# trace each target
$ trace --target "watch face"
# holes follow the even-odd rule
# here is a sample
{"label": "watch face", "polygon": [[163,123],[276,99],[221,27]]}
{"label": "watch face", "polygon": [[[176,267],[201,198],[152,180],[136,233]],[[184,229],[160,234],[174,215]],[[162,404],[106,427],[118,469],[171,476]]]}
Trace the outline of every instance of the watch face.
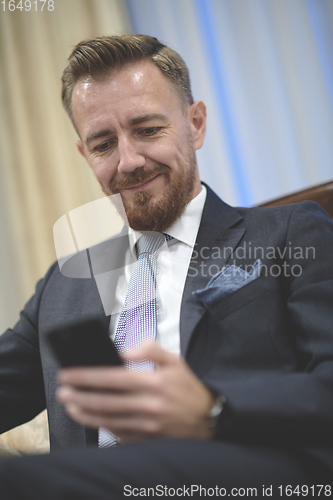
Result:
{"label": "watch face", "polygon": [[220,395],[216,398],[213,408],[211,410],[209,417],[209,427],[213,428],[216,427],[218,419],[224,408],[225,402],[226,404],[226,399],[224,396]]}

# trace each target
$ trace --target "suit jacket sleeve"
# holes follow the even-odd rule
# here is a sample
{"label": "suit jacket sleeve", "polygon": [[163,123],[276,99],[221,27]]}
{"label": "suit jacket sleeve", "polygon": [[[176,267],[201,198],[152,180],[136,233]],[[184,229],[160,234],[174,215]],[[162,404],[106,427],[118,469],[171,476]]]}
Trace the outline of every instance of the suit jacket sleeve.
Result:
{"label": "suit jacket sleeve", "polygon": [[35,294],[26,305],[20,316],[20,320],[11,331],[10,329],[0,336],[0,399],[1,403],[0,418],[0,433],[4,432],[33,418],[46,407],[44,383],[39,347],[38,329],[40,301],[45,287],[54,269],[56,263],[50,269],[44,279],[38,282]]}

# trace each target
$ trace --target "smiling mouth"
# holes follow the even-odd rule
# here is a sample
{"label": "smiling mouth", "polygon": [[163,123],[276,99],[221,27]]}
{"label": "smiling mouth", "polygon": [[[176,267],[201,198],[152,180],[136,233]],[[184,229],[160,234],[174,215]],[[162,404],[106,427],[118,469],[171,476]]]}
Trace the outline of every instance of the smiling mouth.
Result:
{"label": "smiling mouth", "polygon": [[162,174],[158,174],[148,180],[130,187],[124,189],[124,191],[138,191],[144,189],[149,186],[151,182],[161,175]]}

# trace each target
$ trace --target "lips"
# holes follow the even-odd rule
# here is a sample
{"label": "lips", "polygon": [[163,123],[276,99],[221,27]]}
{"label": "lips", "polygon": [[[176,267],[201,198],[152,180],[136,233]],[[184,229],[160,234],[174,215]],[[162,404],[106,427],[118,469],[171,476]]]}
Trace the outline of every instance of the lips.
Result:
{"label": "lips", "polygon": [[160,174],[158,174],[139,184],[125,188],[127,190],[140,190],[141,188],[145,188],[150,182],[157,178]]}
{"label": "lips", "polygon": [[148,170],[138,169],[126,175],[123,179],[119,179],[111,181],[110,186],[110,191],[114,194],[119,193],[126,190],[140,190],[147,185],[162,173],[167,175],[168,171],[168,166],[161,164],[157,164],[156,166]]}

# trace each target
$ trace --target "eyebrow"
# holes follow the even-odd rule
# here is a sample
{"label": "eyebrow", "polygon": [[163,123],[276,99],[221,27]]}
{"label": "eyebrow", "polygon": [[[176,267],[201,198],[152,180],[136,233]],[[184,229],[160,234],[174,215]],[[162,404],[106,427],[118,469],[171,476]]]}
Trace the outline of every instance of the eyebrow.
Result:
{"label": "eyebrow", "polygon": [[166,121],[166,117],[162,114],[156,113],[152,113],[150,114],[146,114],[136,117],[129,121],[129,124],[132,125],[136,125],[155,119]]}
{"label": "eyebrow", "polygon": [[[163,114],[155,113],[145,114],[134,118],[129,121],[129,125],[133,126],[141,124],[151,120],[157,119],[165,122],[166,118]],[[103,129],[99,131],[91,134],[90,134],[84,142],[89,147],[90,143],[97,139],[109,136],[115,133],[112,129]]]}
{"label": "eyebrow", "polygon": [[84,142],[88,147],[90,143],[95,140],[104,137],[109,136],[114,132],[110,129],[104,129],[94,133],[90,134]]}

